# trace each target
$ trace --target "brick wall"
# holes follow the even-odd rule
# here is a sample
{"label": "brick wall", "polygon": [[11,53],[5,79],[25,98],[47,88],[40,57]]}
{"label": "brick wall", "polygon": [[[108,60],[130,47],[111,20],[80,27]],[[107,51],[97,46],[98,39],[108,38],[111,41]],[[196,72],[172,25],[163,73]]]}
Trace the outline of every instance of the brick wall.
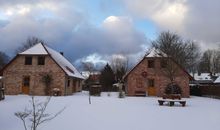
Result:
{"label": "brick wall", "polygon": [[22,93],[23,77],[26,76],[30,76],[30,89],[29,94],[38,95],[45,95],[45,86],[42,82],[42,76],[49,73],[52,77],[53,80],[51,85],[49,86],[52,88],[58,88],[61,90],[61,94],[64,95],[65,89],[65,74],[61,68],[48,56],[45,57],[45,65],[38,65],[37,62],[37,56],[33,56],[32,63],[32,65],[24,65],[25,60],[25,56],[19,55],[3,72],[5,90],[6,94],[13,95]]}
{"label": "brick wall", "polygon": [[[169,78],[166,76],[161,67],[160,62],[161,58],[154,58],[155,64],[154,68],[148,68],[148,60],[151,59],[152,61],[152,58],[146,58],[140,62],[129,74],[126,78],[126,83],[125,83],[128,95],[133,96],[135,95],[135,91],[147,91],[148,84],[147,79],[154,79],[154,84],[156,91],[156,96],[162,96],[164,93],[165,88],[170,82]],[[179,68],[177,71],[175,81],[181,88],[182,90],[182,96],[185,97],[189,97],[189,78],[187,74],[181,69]],[[142,74],[143,71],[147,72],[147,77],[143,77]],[[139,84],[142,84],[142,87],[138,86],[137,82],[139,82]]]}

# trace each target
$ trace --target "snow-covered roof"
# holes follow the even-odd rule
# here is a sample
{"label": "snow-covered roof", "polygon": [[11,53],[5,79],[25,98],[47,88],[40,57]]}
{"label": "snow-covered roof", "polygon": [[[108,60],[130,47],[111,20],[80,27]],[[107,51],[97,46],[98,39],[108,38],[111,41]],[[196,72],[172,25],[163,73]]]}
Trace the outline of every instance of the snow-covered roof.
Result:
{"label": "snow-covered roof", "polygon": [[25,51],[21,53],[18,54],[25,55],[47,55],[47,54],[51,56],[55,61],[65,72],[68,76],[74,77],[82,79],[84,79],[84,78],[72,64],[62,55],[58,52],[45,45],[41,43],[39,43],[37,44],[29,49],[28,49]]}
{"label": "snow-covered roof", "polygon": [[194,75],[190,74],[194,77],[195,80],[212,80],[210,73],[202,73],[200,74],[196,73]]}
{"label": "snow-covered roof", "polygon": [[43,44],[39,43],[40,44],[37,44],[34,46],[28,49],[23,52],[22,52],[18,54],[23,54],[26,55],[24,54],[33,55],[47,55],[48,54],[44,47],[43,48]]}
{"label": "snow-covered roof", "polygon": [[220,83],[220,76],[218,76],[218,78],[213,82],[216,83]]}
{"label": "snow-covered roof", "polygon": [[167,55],[163,52],[155,48],[153,48],[148,52],[147,53],[145,56],[146,57],[167,57]]}

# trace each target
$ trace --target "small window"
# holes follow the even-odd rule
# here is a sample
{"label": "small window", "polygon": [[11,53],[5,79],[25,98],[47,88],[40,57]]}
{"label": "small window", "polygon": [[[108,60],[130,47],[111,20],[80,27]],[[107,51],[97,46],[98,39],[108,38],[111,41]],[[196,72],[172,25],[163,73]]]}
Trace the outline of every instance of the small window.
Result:
{"label": "small window", "polygon": [[70,72],[74,74],[74,71],[67,66],[66,65],[66,69]]}
{"label": "small window", "polygon": [[30,85],[30,76],[24,76],[23,81],[23,86],[29,87]]}
{"label": "small window", "polygon": [[69,88],[70,84],[70,78],[68,78],[67,85]]}
{"label": "small window", "polygon": [[167,61],[165,60],[161,60],[160,65],[161,63],[161,68],[166,68],[167,66]]}
{"label": "small window", "polygon": [[148,68],[154,68],[154,60],[148,60]]}
{"label": "small window", "polygon": [[39,56],[38,59],[38,65],[45,65],[45,57],[43,56]]}
{"label": "small window", "polygon": [[25,59],[25,65],[32,65],[32,56],[26,56]]}
{"label": "small window", "polygon": [[143,88],[144,87],[142,79],[138,78],[136,80],[136,87],[139,88]]}
{"label": "small window", "polygon": [[154,87],[154,79],[148,79],[149,88],[150,87]]}

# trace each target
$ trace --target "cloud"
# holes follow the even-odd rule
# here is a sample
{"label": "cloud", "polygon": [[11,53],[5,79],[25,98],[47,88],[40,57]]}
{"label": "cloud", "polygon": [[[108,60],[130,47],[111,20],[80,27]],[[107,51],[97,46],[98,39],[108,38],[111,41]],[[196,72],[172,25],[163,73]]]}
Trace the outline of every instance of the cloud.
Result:
{"label": "cloud", "polygon": [[99,26],[91,24],[89,13],[81,11],[73,7],[74,5],[67,1],[63,2],[58,0],[53,1],[49,0],[43,0],[30,2],[29,0],[23,0],[21,1],[13,1],[13,3],[8,2],[0,3],[0,19],[4,19],[8,23],[0,22],[0,45],[1,51],[5,51],[11,56],[16,48],[20,46],[28,37],[33,36],[39,37],[39,38],[44,40],[51,47],[59,51],[63,51],[65,56],[71,61],[76,63],[81,60],[86,60],[91,58],[96,59],[97,63],[104,60],[109,60],[105,57],[107,57],[115,53],[123,52],[129,54],[133,54],[137,53],[142,50],[142,45],[147,44],[147,40],[145,34],[136,30],[131,18],[122,16],[112,16],[106,17],[103,21]]}
{"label": "cloud", "polygon": [[123,0],[124,3],[128,10],[132,13],[134,17],[142,18],[153,21],[157,26],[159,31],[170,30],[175,32],[185,37],[190,39],[199,41],[201,44],[206,43],[210,43],[211,46],[215,46],[215,44],[220,42],[220,29],[219,31],[220,21],[219,13],[220,11],[220,1],[218,0],[206,1],[208,0],[158,0],[154,1],[148,0]]}
{"label": "cloud", "polygon": [[60,44],[64,43],[65,38],[72,33],[72,29],[73,29],[84,20],[84,15],[80,12],[73,10],[68,4],[64,3],[58,3],[55,1],[47,1],[31,3],[27,3],[30,1],[23,1],[20,3],[8,4],[4,4],[4,3],[0,5],[1,9],[0,10],[0,18],[7,20],[8,22],[7,24],[0,28],[0,36],[1,42],[0,47],[1,45],[2,50],[12,54],[14,50],[30,36],[36,36],[44,40],[50,44],[56,44],[60,43]]}
{"label": "cloud", "polygon": [[137,53],[142,50],[141,46],[143,45],[141,44],[147,44],[147,40],[145,34],[137,31],[131,21],[130,18],[125,17],[109,16],[103,22],[100,27],[92,27],[88,25],[80,26],[77,30],[77,31],[72,33],[70,41],[66,49],[74,49],[72,52],[71,51],[67,51],[72,53],[72,57],[76,56],[81,57],[83,60],[84,58],[94,54],[94,52],[99,55],[111,55],[115,53],[118,53],[123,52],[127,54],[130,54]]}
{"label": "cloud", "polygon": [[154,1],[146,0],[135,0],[137,1],[130,0],[126,0],[124,1],[127,7],[133,14],[146,19],[149,19],[156,23],[160,28],[167,29],[177,29],[181,28],[182,22],[187,11],[187,7],[185,5],[185,0],[158,0]]}

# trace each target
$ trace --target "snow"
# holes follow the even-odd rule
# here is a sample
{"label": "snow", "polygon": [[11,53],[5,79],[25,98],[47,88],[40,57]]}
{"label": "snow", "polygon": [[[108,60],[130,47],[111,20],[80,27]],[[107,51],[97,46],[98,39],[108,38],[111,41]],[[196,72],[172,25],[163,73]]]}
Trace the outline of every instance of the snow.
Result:
{"label": "snow", "polygon": [[145,57],[163,57],[161,56],[166,57],[167,57],[167,55],[159,50],[155,48],[152,48],[146,55]]}
{"label": "snow", "polygon": [[[102,93],[101,97],[91,97],[92,104],[88,103],[88,92],[83,92],[81,93],[77,93],[71,96],[59,97],[53,97],[48,107],[48,112],[55,113],[60,110],[65,106],[66,108],[60,115],[53,120],[47,123],[40,126],[39,130],[73,130],[71,129],[80,130],[147,130],[145,129],[154,130],[201,130],[220,130],[220,100],[208,98],[194,97],[183,99],[187,101],[187,107],[181,107],[180,105],[172,107],[166,106],[159,106],[157,100],[160,98],[154,97],[126,97],[121,99],[117,97],[116,93],[111,93],[110,97],[107,96],[107,93]],[[6,96],[6,100],[0,101],[0,130],[23,130],[22,122],[18,118],[14,116],[14,112],[21,111],[28,105],[31,96],[21,95],[17,96]],[[39,100],[44,100],[46,97],[40,96],[36,98]]]}
{"label": "snow", "polygon": [[218,78],[213,82],[216,83],[220,83],[220,76],[218,76]]}
{"label": "snow", "polygon": [[58,52],[50,48],[45,45],[45,47],[48,51],[52,57],[62,68],[67,74],[69,76],[76,77],[81,79],[85,79],[84,78],[71,63],[62,55]]}
{"label": "snow", "polygon": [[197,80],[212,80],[210,74],[211,73],[200,73],[202,74],[195,73],[194,75],[194,79]]}
{"label": "snow", "polygon": [[84,79],[84,78],[70,62],[62,55],[58,52],[41,43],[39,43],[37,44],[29,49],[28,49],[25,51],[21,53],[18,54],[29,55],[44,55],[49,53],[51,56],[59,65],[66,73],[69,76],[78,78],[83,79]]}
{"label": "snow", "polygon": [[48,54],[44,47],[43,48],[43,44],[39,43],[37,44],[32,47],[21,53],[18,54],[22,54],[27,55],[25,54],[32,55],[47,55]]}

